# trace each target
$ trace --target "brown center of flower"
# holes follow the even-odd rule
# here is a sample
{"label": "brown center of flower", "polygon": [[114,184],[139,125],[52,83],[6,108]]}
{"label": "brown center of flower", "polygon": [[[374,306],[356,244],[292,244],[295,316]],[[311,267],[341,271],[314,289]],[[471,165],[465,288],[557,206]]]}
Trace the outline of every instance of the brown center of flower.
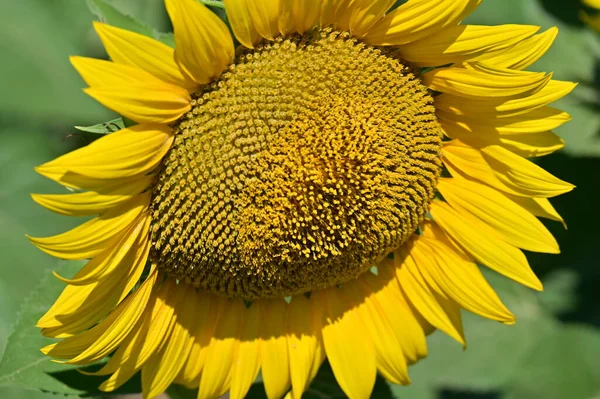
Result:
{"label": "brown center of flower", "polygon": [[177,122],[175,142],[163,162],[153,191],[152,212],[152,261],[168,274],[206,290],[232,297],[248,299],[286,297],[347,282],[369,269],[412,234],[422,220],[434,193],[441,166],[439,158],[441,135],[431,95],[407,65],[390,52],[363,44],[343,33],[326,29],[299,36],[287,37],[238,54],[235,62],[217,81],[206,86],[195,96],[192,111]]}

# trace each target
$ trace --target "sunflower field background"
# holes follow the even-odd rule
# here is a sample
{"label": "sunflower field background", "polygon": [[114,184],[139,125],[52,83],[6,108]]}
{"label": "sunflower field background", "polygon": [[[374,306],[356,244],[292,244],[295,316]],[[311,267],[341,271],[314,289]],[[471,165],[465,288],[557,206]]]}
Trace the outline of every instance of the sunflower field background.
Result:
{"label": "sunflower field background", "polygon": [[[580,82],[574,93],[556,105],[570,113],[574,119],[556,132],[566,141],[566,149],[538,160],[545,169],[578,187],[572,192],[553,201],[569,227],[566,231],[559,223],[546,223],[561,245],[561,255],[527,254],[533,268],[544,283],[545,291],[539,294],[491,273],[485,274],[508,307],[516,313],[517,325],[509,327],[465,313],[468,351],[445,335],[435,333],[428,338],[430,357],[411,368],[412,386],[395,387],[378,380],[372,397],[428,399],[441,398],[558,398],[573,399],[600,398],[600,263],[597,256],[600,245],[600,214],[596,207],[600,186],[600,34],[582,22],[583,5],[576,0],[486,0],[467,21],[476,24],[520,23],[560,28],[559,36],[549,53],[534,65],[535,70],[553,70],[556,79]],[[62,284],[49,273],[52,269],[69,276],[80,264],[55,260],[32,246],[24,235],[47,236],[74,227],[79,221],[56,215],[35,204],[29,193],[59,193],[59,186],[35,173],[33,167],[90,142],[115,126],[96,123],[117,118],[81,91],[84,84],[67,60],[73,54],[101,58],[106,56],[90,22],[98,20],[169,41],[170,26],[161,0],[1,0],[0,76],[1,82],[0,115],[0,398],[26,399],[96,397],[107,395],[97,390],[98,377],[88,377],[71,368],[53,363],[38,350],[48,342],[33,325],[61,290]],[[340,398],[344,397],[326,363],[305,396],[309,398]],[[194,392],[175,386],[167,392],[172,399],[195,398]],[[140,392],[139,381],[131,381],[119,390],[119,395]],[[265,398],[259,380],[251,390],[248,398]],[[204,1],[222,15],[218,1]],[[84,132],[74,126],[95,126]]]}

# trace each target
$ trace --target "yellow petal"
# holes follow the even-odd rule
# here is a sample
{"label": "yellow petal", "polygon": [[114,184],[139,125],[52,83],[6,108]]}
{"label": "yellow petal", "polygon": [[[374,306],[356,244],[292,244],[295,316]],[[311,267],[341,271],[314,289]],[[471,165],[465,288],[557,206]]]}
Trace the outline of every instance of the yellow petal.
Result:
{"label": "yellow petal", "polygon": [[300,398],[308,386],[312,368],[315,361],[316,352],[319,344],[320,319],[313,310],[317,310],[317,306],[314,306],[315,299],[307,299],[304,295],[300,295],[293,298],[289,307],[288,324],[288,345],[290,372],[293,394],[293,398],[298,399]]}
{"label": "yellow petal", "polygon": [[83,57],[71,57],[71,61],[82,77],[91,86],[85,92],[109,108],[139,123],[167,123],[176,120],[191,108],[190,103],[191,99],[186,89],[175,85],[164,82],[151,74],[136,67]]}
{"label": "yellow petal", "polygon": [[144,333],[134,335],[130,341],[124,343],[111,358],[105,367],[115,373],[100,385],[100,389],[107,392],[112,392],[126,382],[137,373],[151,356],[158,351],[165,342],[165,337],[170,336],[175,320],[174,314],[175,306],[181,299],[185,290],[178,290],[174,279],[168,279],[153,295],[143,319],[139,321],[138,329]]}
{"label": "yellow petal", "polygon": [[371,29],[384,15],[394,4],[396,0],[358,0],[350,18],[350,23],[349,27],[352,34],[359,37],[363,36],[371,30]]}
{"label": "yellow petal", "polygon": [[201,372],[205,363],[210,341],[214,333],[216,327],[219,307],[218,306],[219,302],[218,297],[206,292],[199,291],[195,293],[193,300],[198,304],[197,312],[195,316],[196,323],[193,327],[193,335],[195,339],[188,357],[184,366],[177,377],[175,381],[184,385],[189,388],[197,388],[199,383]]}
{"label": "yellow petal", "polygon": [[143,237],[128,254],[127,260],[130,264],[125,267],[117,268],[106,278],[88,285],[82,286],[69,285],[64,290],[48,312],[38,321],[37,326],[41,328],[43,335],[56,338],[64,338],[82,332],[96,324],[115,308],[130,292],[138,283],[144,269],[149,250],[147,237]]}
{"label": "yellow petal", "polygon": [[246,1],[250,16],[257,32],[264,38],[272,40],[279,34],[279,20],[282,0],[257,1],[249,0],[244,0]]}
{"label": "yellow petal", "polygon": [[266,392],[269,399],[276,399],[284,396],[291,386],[287,336],[287,316],[289,305],[283,300],[265,300],[256,302],[252,305],[257,305],[261,307],[261,340],[260,354],[262,366],[262,374]]}
{"label": "yellow petal", "polygon": [[249,309],[242,309],[243,307],[238,306],[242,320],[242,326],[240,332],[240,339],[238,352],[238,356],[233,365],[231,384],[229,395],[230,399],[243,399],[246,395],[250,387],[257,377],[260,367],[260,311],[259,306],[251,305]]}
{"label": "yellow petal", "polygon": [[471,216],[458,212],[446,203],[439,201],[434,201],[431,206],[430,212],[437,224],[454,240],[465,250],[473,256],[477,261],[490,268],[522,284],[537,290],[542,290],[542,285],[529,266],[527,260],[521,251],[513,246],[497,239],[492,230],[483,223]]}
{"label": "yellow petal", "polygon": [[483,116],[488,119],[493,118],[504,118],[528,113],[533,110],[547,105],[567,95],[576,87],[577,83],[551,80],[547,85],[537,92],[531,95],[512,99],[498,98],[468,98],[447,93],[442,94],[435,97],[435,108],[449,114],[472,117]]}
{"label": "yellow petal", "polygon": [[427,321],[440,330],[444,332],[464,346],[465,342],[464,335],[460,318],[447,306],[449,301],[440,294],[442,290],[434,290],[426,281],[420,271],[421,265],[417,264],[417,260],[409,253],[411,249],[402,247],[394,253],[394,261],[396,264],[396,273],[399,284],[410,302]]}
{"label": "yellow petal", "polygon": [[115,63],[133,66],[143,70],[164,81],[187,89],[192,92],[197,88],[197,84],[192,81],[187,80],[182,74],[174,59],[174,49],[167,45],[156,40],[143,35],[98,22],[94,22],[95,29],[103,43],[106,50],[109,56]]}
{"label": "yellow petal", "polygon": [[254,48],[254,45],[259,41],[261,37],[254,25],[248,6],[248,0],[224,0],[224,3],[227,15],[233,31],[236,37],[241,44],[248,48]]}
{"label": "yellow petal", "polygon": [[292,13],[295,30],[301,34],[316,26],[319,21],[321,9],[321,0],[292,0]]}
{"label": "yellow petal", "polygon": [[178,119],[191,109],[190,98],[186,90],[182,88],[172,89],[176,86],[167,87],[161,83],[152,85],[130,84],[121,86],[103,87],[96,87],[84,89],[85,92],[108,108],[122,115],[139,123],[169,123]]}
{"label": "yellow petal", "polygon": [[349,26],[350,18],[352,14],[354,6],[361,0],[322,0],[321,12],[320,25],[324,27],[328,25],[334,25],[340,30],[348,30]]}
{"label": "yellow petal", "polygon": [[[429,280],[435,280],[445,293],[465,309],[484,317],[509,324],[514,324],[515,318],[500,300],[497,295],[484,278],[476,264],[462,257],[451,248],[438,241],[423,237],[416,241],[411,253],[420,259],[419,263],[422,267],[423,274]],[[421,261],[425,259],[430,261]]]}
{"label": "yellow petal", "polygon": [[39,204],[52,211],[63,215],[72,216],[83,216],[100,214],[118,206],[143,192],[149,187],[153,177],[151,176],[141,176],[125,183],[107,187],[106,191],[100,193],[92,191],[72,194],[32,194],[33,200]]}
{"label": "yellow petal", "polygon": [[520,25],[480,26],[475,25],[460,25],[447,27],[421,40],[400,46],[399,50],[402,58],[417,66],[439,66],[468,60],[484,52],[511,47],[535,34],[540,28],[536,26]]}
{"label": "yellow petal", "polygon": [[467,116],[452,115],[441,111],[436,112],[443,129],[448,132],[450,136],[479,134],[516,135],[539,133],[552,130],[557,128],[568,122],[571,118],[569,114],[554,108],[546,106],[546,107],[539,108],[524,114],[499,118],[483,114],[479,115],[475,114]]}
{"label": "yellow petal", "polygon": [[522,70],[528,67],[534,63],[548,51],[555,39],[558,33],[557,27],[553,27],[544,32],[524,40],[509,48],[493,51],[484,52],[470,60],[474,62],[484,62],[489,65],[493,65],[497,67],[506,68],[517,70]]}
{"label": "yellow petal", "polygon": [[462,214],[468,214],[479,219],[493,230],[497,237],[514,246],[535,252],[554,253],[560,253],[556,240],[546,228],[535,216],[528,212],[501,193],[485,185],[463,179],[457,179],[441,178],[438,183],[438,189],[448,203],[458,212]]}
{"label": "yellow petal", "polygon": [[509,195],[510,199],[521,206],[529,212],[539,217],[541,217],[556,221],[561,222],[566,229],[566,224],[564,220],[552,205],[548,199],[544,198],[529,198],[525,197],[513,196]]}
{"label": "yellow petal", "polygon": [[105,278],[112,273],[118,268],[127,268],[131,267],[128,255],[136,246],[138,240],[142,241],[146,239],[149,230],[150,218],[146,217],[142,217],[126,229],[102,252],[89,261],[84,268],[79,271],[76,278],[70,279],[62,277],[55,272],[53,274],[59,279],[67,284],[76,285],[84,285],[91,284]]}
{"label": "yellow petal", "polygon": [[63,259],[80,260],[91,258],[106,249],[113,239],[121,233],[149,206],[149,194],[142,194],[119,207],[113,209],[99,217],[93,219],[67,232],[55,236],[42,238],[28,237],[38,248],[52,256]]}
{"label": "yellow petal", "polygon": [[200,385],[198,395],[199,398],[217,398],[225,394],[229,389],[231,382],[234,359],[238,359],[239,342],[239,337],[244,309],[244,303],[240,300],[229,300],[226,298],[219,298],[220,303],[221,301],[219,316],[214,334],[211,339],[206,357],[206,362],[202,371]]}
{"label": "yellow petal", "polygon": [[220,18],[200,2],[192,0],[166,0],[165,3],[174,28],[176,50],[174,59],[188,78],[200,84],[205,84],[215,79],[232,63],[234,56],[234,47],[232,38],[227,27]]}
{"label": "yellow petal", "polygon": [[278,26],[278,31],[281,35],[286,36],[293,32],[295,30],[295,26],[293,14],[293,4],[294,0],[278,0],[279,4],[279,16],[277,20]]}
{"label": "yellow petal", "polygon": [[456,139],[445,144],[442,150],[444,164],[455,178],[467,176],[509,194],[520,196],[547,198],[572,190],[573,186],[556,178],[538,166],[501,147],[493,146],[485,146],[485,151],[496,152],[498,157],[504,158],[502,163],[489,156],[481,149],[472,148]]}
{"label": "yellow petal", "polygon": [[172,383],[184,365],[186,359],[190,352],[194,339],[191,332],[196,316],[196,309],[199,307],[195,300],[195,287],[186,283],[182,283],[177,285],[176,289],[183,292],[179,301],[173,304],[175,320],[171,333],[168,337],[164,337],[164,341],[160,350],[153,354],[143,366],[141,375],[143,396],[147,398],[153,398],[164,392]]}
{"label": "yellow petal", "polygon": [[122,302],[103,320],[91,329],[43,348],[42,352],[55,358],[72,359],[65,363],[73,364],[88,364],[99,360],[107,356],[115,350],[134,328],[145,309],[152,290],[156,281],[157,272],[152,272],[140,287]]}
{"label": "yellow petal", "polygon": [[344,297],[342,289],[332,288],[317,293],[317,300],[322,301],[326,304],[325,314],[326,320],[322,331],[323,341],[326,353],[337,381],[346,395],[351,398],[369,398],[376,380],[376,367],[375,350],[366,328],[357,311],[356,307],[361,305],[352,302],[350,298]]}
{"label": "yellow petal", "polygon": [[[375,45],[404,45],[419,40],[436,33],[446,27],[458,24],[465,16],[469,14],[480,4],[481,0],[455,0],[450,2],[446,0],[431,0],[427,1],[409,1],[401,5],[372,26],[359,31],[358,35],[366,33],[364,39],[367,43]],[[383,6],[379,5],[376,11],[380,11]],[[388,2],[381,2],[386,6]],[[374,0],[368,3],[376,3]]]}
{"label": "yellow petal", "polygon": [[364,301],[366,305],[356,308],[369,333],[375,351],[377,368],[384,378],[392,383],[406,385],[411,383],[408,375],[407,362],[402,349],[394,331],[393,326],[389,321],[384,310],[375,298],[375,294],[365,280],[371,278],[375,278],[375,276],[367,272],[364,277],[343,287],[347,295],[356,295],[360,293],[365,297]]}
{"label": "yellow petal", "polygon": [[433,90],[461,97],[486,97],[484,98],[507,97],[519,95],[531,95],[542,89],[551,80],[551,76],[544,73],[517,71],[495,68],[481,64],[475,64],[470,68],[460,68],[452,67],[435,69],[423,75],[422,79],[424,84]]}
{"label": "yellow petal", "polygon": [[570,191],[575,187],[571,184],[563,181],[559,179],[547,172],[542,168],[527,160],[501,147],[495,146],[488,146],[481,150],[484,157],[487,162],[494,171],[499,180],[517,190],[525,196],[538,197],[553,197]]}
{"label": "yellow petal", "polygon": [[37,172],[49,178],[67,186],[86,188],[88,178],[91,182],[90,186],[95,185],[95,181],[104,181],[105,185],[110,184],[110,180],[120,180],[127,177],[141,177],[147,174],[155,168],[169,149],[173,140],[173,133],[167,125],[151,124],[133,126],[105,136],[87,146],[69,153],[36,168]]}
{"label": "yellow petal", "polygon": [[370,277],[364,280],[374,292],[370,297],[372,301],[376,302],[389,322],[394,333],[402,349],[408,364],[412,364],[427,356],[427,347],[424,332],[414,315],[398,283],[393,262],[385,262],[378,265],[378,268],[380,277],[376,278]]}

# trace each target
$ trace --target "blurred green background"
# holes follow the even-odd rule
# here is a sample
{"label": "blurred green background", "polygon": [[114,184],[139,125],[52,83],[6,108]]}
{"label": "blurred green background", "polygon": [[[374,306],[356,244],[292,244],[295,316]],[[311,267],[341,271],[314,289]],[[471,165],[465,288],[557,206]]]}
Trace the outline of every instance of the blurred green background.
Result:
{"label": "blurred green background", "polygon": [[[577,81],[581,84],[571,96],[557,105],[573,114],[573,121],[557,131],[567,142],[566,149],[539,160],[539,164],[557,176],[576,185],[577,190],[552,201],[568,223],[568,231],[557,223],[547,223],[563,248],[560,255],[527,254],[533,267],[546,284],[545,292],[537,294],[492,274],[487,274],[503,299],[518,317],[517,326],[509,327],[465,315],[465,327],[469,348],[464,353],[459,345],[437,332],[429,338],[430,357],[411,368],[412,387],[392,387],[378,380],[373,398],[560,398],[573,399],[600,398],[600,263],[597,258],[600,245],[600,215],[595,208],[600,184],[600,35],[581,23],[579,16],[582,7],[577,0],[484,0],[483,4],[467,21],[478,24],[520,23],[560,27],[559,37],[550,52],[530,69],[555,72],[555,79]],[[74,397],[78,395],[99,396],[88,385],[97,382],[49,362],[37,350],[45,341],[32,326],[62,287],[49,276],[52,269],[71,270],[77,266],[52,259],[32,246],[23,235],[45,236],[64,231],[80,222],[72,218],[58,216],[35,205],[29,193],[60,193],[63,189],[34,173],[33,167],[87,143],[95,137],[75,131],[74,125],[92,125],[116,117],[82,92],[83,83],[68,62],[69,55],[106,57],[90,22],[96,18],[83,0],[1,0],[0,5],[0,77],[1,81],[0,112],[0,359],[0,398],[19,398]],[[158,31],[168,31],[170,27],[161,0],[105,0]],[[331,371],[325,366],[306,396],[313,398],[343,398],[332,377]],[[173,398],[193,397],[192,393],[176,387],[169,392]],[[258,385],[251,392],[251,397],[262,397],[261,389]],[[133,392],[138,388],[134,380],[124,391]]]}

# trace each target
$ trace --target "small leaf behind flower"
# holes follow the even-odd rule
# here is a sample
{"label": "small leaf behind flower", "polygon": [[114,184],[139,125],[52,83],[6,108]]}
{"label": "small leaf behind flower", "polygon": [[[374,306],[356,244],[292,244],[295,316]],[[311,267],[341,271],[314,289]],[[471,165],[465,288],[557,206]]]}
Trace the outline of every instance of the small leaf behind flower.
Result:
{"label": "small leaf behind flower", "polygon": [[86,0],[90,11],[101,21],[117,27],[145,35],[156,39],[172,47],[174,47],[173,33],[164,33],[160,32],[141,21],[133,17],[122,12],[104,0]]}
{"label": "small leaf behind flower", "polygon": [[102,123],[90,126],[75,126],[76,129],[85,132],[96,134],[108,134],[117,131],[126,127],[123,119],[120,117],[115,119]]}

